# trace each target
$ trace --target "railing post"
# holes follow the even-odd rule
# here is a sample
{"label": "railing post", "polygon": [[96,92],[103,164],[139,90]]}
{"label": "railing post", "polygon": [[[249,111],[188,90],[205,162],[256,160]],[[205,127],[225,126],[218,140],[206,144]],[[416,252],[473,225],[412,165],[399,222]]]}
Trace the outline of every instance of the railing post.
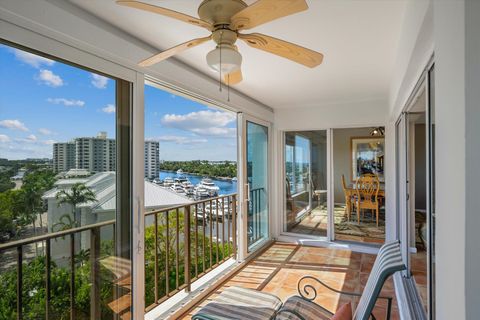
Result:
{"label": "railing post", "polygon": [[184,275],[185,283],[186,287],[185,290],[187,293],[191,291],[191,286],[190,267],[191,263],[190,262],[191,257],[190,252],[190,214],[191,210],[190,205],[185,206],[184,219],[184,255],[185,253],[184,262],[185,265],[184,270]]}
{"label": "railing post", "polygon": [[75,319],[75,234],[71,232],[70,237],[70,266],[71,270],[70,279],[70,318],[71,320]]}
{"label": "railing post", "polygon": [[23,304],[22,300],[23,294],[22,296],[23,275],[22,268],[23,252],[22,247],[21,245],[17,247],[17,319],[20,320],[23,318],[22,309],[22,304]]}
{"label": "railing post", "polygon": [[100,267],[98,262],[100,254],[100,227],[90,229],[90,247],[91,281],[90,304],[90,317],[92,320],[96,319],[100,319],[101,315],[100,304]]}
{"label": "railing post", "polygon": [[[158,213],[154,213],[154,222],[155,226],[154,231],[154,279],[154,295],[155,303],[158,303],[158,291],[159,293],[158,284],[158,277],[159,279],[158,270],[158,250],[159,252],[158,245]],[[166,276],[166,281],[168,281],[168,279]]]}
{"label": "railing post", "polygon": [[232,198],[232,235],[233,245],[232,243],[233,249],[233,255],[236,260],[237,258],[237,220],[236,213],[237,208],[236,199],[236,195],[233,195]]}
{"label": "railing post", "polygon": [[45,270],[46,268],[46,292],[45,297],[46,319],[48,320],[50,317],[50,310],[51,288],[51,243],[50,239],[46,239],[46,254],[45,252],[46,265]]}

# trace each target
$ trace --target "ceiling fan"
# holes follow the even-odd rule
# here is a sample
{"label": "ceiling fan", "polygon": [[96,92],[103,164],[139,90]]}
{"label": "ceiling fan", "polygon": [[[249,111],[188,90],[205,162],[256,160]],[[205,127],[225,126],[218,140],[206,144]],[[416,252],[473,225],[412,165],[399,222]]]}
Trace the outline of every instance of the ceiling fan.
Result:
{"label": "ceiling fan", "polygon": [[309,9],[305,0],[259,0],[249,6],[241,0],[203,0],[198,9],[198,18],[161,7],[135,0],[116,0],[117,4],[155,13],[182,21],[206,29],[211,32],[210,36],[194,39],[181,44],[154,55],[140,62],[139,66],[149,66],[210,40],[216,43],[216,48],[207,54],[207,64],[225,78],[222,80],[229,85],[233,85],[242,81],[241,65],[242,57],[234,44],[240,38],[250,46],[288,59],[311,68],[318,66],[323,61],[323,55],[315,51],[278,39],[262,34],[257,33],[247,34],[239,33],[239,31],[251,29],[265,23]]}

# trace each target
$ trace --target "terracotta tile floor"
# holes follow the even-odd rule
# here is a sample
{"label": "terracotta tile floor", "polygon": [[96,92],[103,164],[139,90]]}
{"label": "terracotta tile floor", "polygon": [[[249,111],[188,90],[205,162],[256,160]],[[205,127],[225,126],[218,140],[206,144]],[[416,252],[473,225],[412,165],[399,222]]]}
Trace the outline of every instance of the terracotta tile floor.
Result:
{"label": "terracotta tile floor", "polygon": [[[250,288],[274,294],[284,301],[289,297],[297,293],[297,281],[305,275],[311,275],[320,279],[330,286],[338,290],[362,292],[376,256],[343,250],[315,247],[302,246],[276,242],[240,270],[228,280],[219,286],[217,290],[195,307],[187,312],[182,319],[189,319],[204,305],[210,301],[215,300],[216,296],[229,286],[238,286]],[[349,296],[334,293],[318,286],[318,295],[315,301],[334,313],[345,302],[352,301],[356,305],[357,299],[352,300]],[[385,319],[386,301],[378,301],[374,313],[377,319]],[[383,288],[382,295],[394,296],[393,281],[390,277]],[[397,305],[394,298],[392,319],[399,319]]]}

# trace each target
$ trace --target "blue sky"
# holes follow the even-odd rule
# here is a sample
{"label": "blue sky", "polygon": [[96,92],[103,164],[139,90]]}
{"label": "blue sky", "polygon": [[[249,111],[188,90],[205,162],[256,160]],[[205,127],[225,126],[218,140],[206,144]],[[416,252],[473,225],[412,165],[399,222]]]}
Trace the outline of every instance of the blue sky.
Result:
{"label": "blue sky", "polygon": [[[112,139],[115,131],[115,81],[93,73],[2,45],[0,45],[0,158],[16,159],[52,157],[52,143],[70,140],[82,136],[94,136],[100,131],[106,131]],[[160,158],[166,160],[236,160],[236,127],[235,114],[214,109],[150,86],[145,86],[145,138],[160,141]]]}

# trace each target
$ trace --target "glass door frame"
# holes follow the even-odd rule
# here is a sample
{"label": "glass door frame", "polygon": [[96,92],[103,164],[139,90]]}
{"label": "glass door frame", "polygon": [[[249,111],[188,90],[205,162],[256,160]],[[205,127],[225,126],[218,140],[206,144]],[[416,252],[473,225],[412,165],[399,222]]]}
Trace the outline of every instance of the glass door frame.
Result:
{"label": "glass door frame", "polygon": [[[272,165],[273,161],[272,152],[272,124],[266,121],[240,111],[237,115],[237,137],[238,141],[237,145],[238,151],[237,155],[238,195],[238,201],[237,230],[237,241],[238,245],[237,254],[237,260],[242,261],[254,254],[272,240],[272,202],[273,196],[272,184],[273,172]],[[248,213],[247,176],[247,122],[249,122],[263,126],[267,128],[267,183],[268,193],[267,210],[268,214],[267,233],[267,237],[253,246],[250,251],[248,248]]]}
{"label": "glass door frame", "polygon": [[[433,135],[431,126],[433,122],[432,109],[431,86],[432,82],[430,77],[435,65],[433,55],[426,66],[406,103],[404,108],[397,120],[395,133],[396,151],[396,221],[396,239],[401,241],[402,256],[407,267],[403,274],[405,278],[410,278],[411,274],[410,269],[410,240],[411,234],[409,226],[410,226],[409,182],[409,151],[410,145],[408,113],[420,93],[424,90],[426,95],[425,104],[426,128],[425,133],[426,169],[426,193],[427,235],[428,242],[427,249],[427,319],[435,319],[434,310],[435,296],[433,268],[432,261],[433,257],[434,235],[432,227],[433,222],[434,188],[434,151],[432,146],[435,138]],[[399,170],[400,167],[406,171]],[[400,151],[405,151],[402,155]],[[406,218],[402,219],[403,214]],[[404,150],[401,149],[403,145]]]}
{"label": "glass door frame", "polygon": [[[332,191],[333,185],[332,177],[333,173],[332,166],[332,128],[304,129],[302,128],[297,130],[291,129],[279,131],[279,142],[278,146],[280,151],[278,157],[279,161],[277,173],[280,180],[278,183],[281,187],[281,196],[277,200],[282,203],[276,207],[281,211],[280,216],[281,214],[279,229],[279,235],[298,238],[300,236],[308,239],[329,242],[333,241],[334,237],[333,218],[333,195]],[[290,132],[300,132],[302,131],[326,131],[327,143],[327,155],[326,153],[327,161],[327,170],[326,174],[327,178],[327,214],[328,218],[327,227],[327,236],[306,235],[287,231],[285,231],[286,219],[286,197],[287,199],[286,189],[284,185],[286,179],[285,154],[285,135]]]}

